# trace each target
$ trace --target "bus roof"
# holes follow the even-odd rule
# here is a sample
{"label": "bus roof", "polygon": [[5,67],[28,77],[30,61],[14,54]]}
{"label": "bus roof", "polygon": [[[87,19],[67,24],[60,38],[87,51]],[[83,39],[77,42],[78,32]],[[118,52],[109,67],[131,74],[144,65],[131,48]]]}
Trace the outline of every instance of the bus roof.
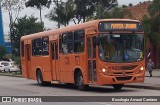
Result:
{"label": "bus roof", "polygon": [[67,32],[75,30],[78,30],[91,27],[96,26],[98,26],[98,23],[104,21],[122,21],[137,22],[141,22],[139,20],[127,19],[98,19],[100,20],[96,20],[85,22],[86,23],[77,24],[61,28],[49,30],[50,31],[45,31],[32,34],[26,35],[21,37],[21,40],[26,40],[30,39],[37,38],[45,36],[55,35],[55,34]]}

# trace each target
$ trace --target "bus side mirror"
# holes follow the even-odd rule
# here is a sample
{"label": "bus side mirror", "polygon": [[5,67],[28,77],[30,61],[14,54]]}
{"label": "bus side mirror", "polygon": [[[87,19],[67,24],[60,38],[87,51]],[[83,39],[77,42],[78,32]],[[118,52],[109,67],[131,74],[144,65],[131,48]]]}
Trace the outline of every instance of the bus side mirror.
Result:
{"label": "bus side mirror", "polygon": [[99,45],[100,43],[100,38],[98,37],[96,37],[96,45]]}

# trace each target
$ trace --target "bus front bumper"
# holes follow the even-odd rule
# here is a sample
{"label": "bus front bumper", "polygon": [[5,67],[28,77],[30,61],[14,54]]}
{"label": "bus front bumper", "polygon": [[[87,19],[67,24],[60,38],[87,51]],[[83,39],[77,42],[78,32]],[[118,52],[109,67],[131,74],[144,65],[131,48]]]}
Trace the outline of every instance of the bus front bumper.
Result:
{"label": "bus front bumper", "polygon": [[144,82],[144,78],[145,78],[144,74],[140,74],[130,75],[126,75],[116,76],[110,75],[112,76],[104,75],[103,73],[99,73],[98,80],[97,79],[97,84],[102,85],[107,85],[116,84],[120,84],[135,83],[143,83]]}

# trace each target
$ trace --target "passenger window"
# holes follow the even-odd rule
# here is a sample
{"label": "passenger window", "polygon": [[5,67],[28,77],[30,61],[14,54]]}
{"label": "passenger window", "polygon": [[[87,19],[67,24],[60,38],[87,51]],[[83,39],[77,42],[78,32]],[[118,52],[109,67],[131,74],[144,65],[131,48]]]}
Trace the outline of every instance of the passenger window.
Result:
{"label": "passenger window", "polygon": [[32,41],[32,55],[34,56],[45,55],[49,55],[49,37],[44,37],[40,38],[34,39]]}
{"label": "passenger window", "polygon": [[42,39],[41,38],[37,38],[37,39],[32,40],[32,55],[36,55],[35,56],[43,54],[42,53]]}
{"label": "passenger window", "polygon": [[24,41],[22,41],[21,44],[21,54],[23,58],[24,56]]}
{"label": "passenger window", "polygon": [[71,32],[67,33],[62,34],[62,41],[61,46],[62,44],[61,49],[62,47],[62,53],[66,54],[74,52],[73,51],[73,33]]}
{"label": "passenger window", "polygon": [[74,52],[84,52],[84,30],[78,30],[80,31],[75,31],[74,34]]}
{"label": "passenger window", "polygon": [[49,38],[47,37],[43,37],[42,40],[43,45],[42,46],[42,55],[49,55]]}

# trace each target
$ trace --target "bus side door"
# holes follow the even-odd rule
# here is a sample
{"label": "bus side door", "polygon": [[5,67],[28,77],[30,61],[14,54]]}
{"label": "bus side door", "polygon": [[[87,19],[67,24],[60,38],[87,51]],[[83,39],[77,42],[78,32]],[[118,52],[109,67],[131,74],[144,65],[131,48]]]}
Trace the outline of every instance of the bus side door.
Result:
{"label": "bus side door", "polygon": [[52,68],[51,66],[52,70],[52,79],[55,80],[59,80],[59,66],[58,53],[58,42],[56,41],[52,41],[51,44],[51,56]]}
{"label": "bus side door", "polygon": [[25,70],[26,68],[26,72],[27,76],[26,74],[27,78],[32,78],[32,74],[31,65],[31,46],[32,45],[28,44],[26,45],[25,46],[25,54],[24,52],[25,56],[26,66]]}
{"label": "bus side door", "polygon": [[96,36],[90,35],[88,35],[87,38],[87,51],[88,55],[87,53],[88,58],[87,56],[88,61],[87,65],[88,63],[88,78],[89,82],[91,82],[92,83],[97,81],[97,76],[96,61],[96,43],[95,45]]}

